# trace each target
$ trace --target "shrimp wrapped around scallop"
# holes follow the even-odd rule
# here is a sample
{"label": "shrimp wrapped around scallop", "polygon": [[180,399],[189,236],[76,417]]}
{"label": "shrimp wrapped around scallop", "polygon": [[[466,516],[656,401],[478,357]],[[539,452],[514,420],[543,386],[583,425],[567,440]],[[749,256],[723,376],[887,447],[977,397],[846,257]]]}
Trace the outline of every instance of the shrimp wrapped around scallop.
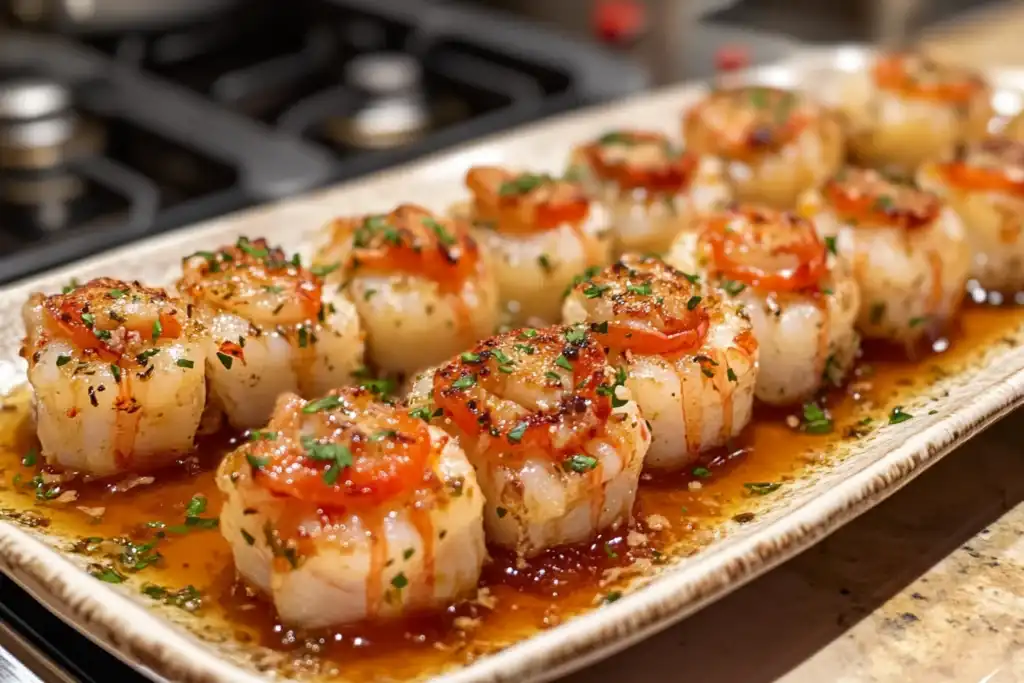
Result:
{"label": "shrimp wrapped around scallop", "polygon": [[924,55],[911,52],[880,55],[870,68],[847,76],[840,82],[837,105],[847,119],[850,153],[858,163],[911,176],[918,166],[927,161],[952,159],[960,145],[982,139],[993,114],[990,87],[980,75],[968,69],[938,62]]}
{"label": "shrimp wrapped around scallop", "polygon": [[825,386],[840,385],[853,363],[860,344],[854,326],[860,302],[857,285],[846,265],[831,258],[811,222],[793,214],[760,207],[741,206],[706,218],[699,230],[679,236],[666,260],[681,271],[699,274],[745,308],[759,345],[760,366],[754,396],[765,403],[783,405],[806,401]]}
{"label": "shrimp wrapped around scallop", "polygon": [[206,402],[205,365],[210,348],[206,330],[196,321],[183,301],[169,297],[164,290],[145,287],[139,283],[101,277],[57,295],[32,294],[22,309],[26,335],[21,352],[28,362],[28,380],[35,392],[37,429],[43,455],[49,465],[101,476],[144,471],[170,464],[191,450]]}
{"label": "shrimp wrapped around scallop", "polygon": [[766,204],[778,208],[790,208],[802,191],[818,185],[840,168],[845,154],[845,140],[839,120],[829,111],[798,93],[764,86],[745,86],[714,91],[685,114],[683,125],[684,144],[689,152],[714,157],[725,165],[725,175],[737,200]]}
{"label": "shrimp wrapped around scallop", "polygon": [[232,549],[237,570],[245,580],[271,599],[281,619],[291,625],[313,628],[442,608],[457,599],[474,596],[486,553],[481,513],[484,500],[472,467],[454,438],[399,408],[379,402],[365,389],[347,388],[309,402],[291,393],[280,397],[268,424],[222,461],[217,473],[217,484],[224,496],[219,528]]}
{"label": "shrimp wrapped around scallop", "polygon": [[721,174],[721,163],[684,152],[670,142],[665,135],[650,131],[621,130],[610,132],[576,149],[570,159],[570,173],[580,176],[590,193],[608,212],[615,239],[615,253],[664,253],[678,233],[691,225],[697,215],[723,205],[730,199],[731,193]]}
{"label": "shrimp wrapped around scallop", "polygon": [[646,469],[678,469],[692,465],[701,452],[723,445],[736,436],[750,420],[758,367],[758,346],[747,317],[738,303],[725,298],[722,292],[702,288],[696,275],[685,274],[653,257],[624,256],[621,261],[580,281],[567,296],[562,310],[565,323],[588,323],[591,334],[609,350],[612,365],[626,369],[626,385],[651,429],[652,441],[644,460]]}
{"label": "shrimp wrapped around scallop", "polygon": [[472,193],[472,201],[454,206],[451,214],[473,225],[476,239],[490,255],[503,307],[503,320],[512,325],[520,325],[532,320],[558,321],[562,295],[576,274],[591,266],[602,266],[610,261],[611,241],[607,213],[600,205],[591,202],[578,182],[529,173],[514,173],[498,167],[473,167],[466,174],[466,184]]}
{"label": "shrimp wrapped around scallop", "polygon": [[983,290],[1012,294],[1024,290],[1024,142],[1001,137],[988,139],[967,148],[960,159],[947,162],[933,162],[922,165],[917,176],[919,186],[943,198],[962,220],[973,258],[969,277]]}
{"label": "shrimp wrapped around scallop", "polygon": [[435,420],[456,436],[476,469],[478,480],[486,498],[483,520],[490,542],[514,550],[521,556],[533,556],[553,546],[587,541],[600,531],[629,523],[644,457],[650,443],[650,433],[625,385],[625,369],[612,370],[599,340],[583,325],[541,329],[523,328],[488,338],[432,374],[423,375],[407,400],[414,411],[426,417],[441,412]]}
{"label": "shrimp wrapped around scallop", "polygon": [[491,264],[463,222],[436,217],[422,207],[406,203],[389,214],[337,219],[329,227],[329,239],[316,256],[320,267],[336,269],[330,276],[347,290],[355,304],[367,335],[367,356],[381,372],[408,375],[447,358],[495,330],[498,323],[498,290]]}
{"label": "shrimp wrapped around scallop", "polygon": [[940,335],[953,321],[962,301],[971,261],[970,247],[961,219],[934,194],[890,180],[874,170],[849,168],[833,178],[819,191],[811,192],[801,200],[800,212],[814,221],[820,234],[833,245],[840,260],[848,264],[859,286],[861,296],[857,327],[864,337],[892,342],[912,352],[920,341]]}
{"label": "shrimp wrapped around scallop", "polygon": [[251,241],[243,236],[233,245],[211,252],[202,251],[185,258],[178,290],[193,307],[197,318],[209,328],[215,348],[206,365],[212,393],[231,425],[242,430],[265,423],[280,393],[294,392],[310,397],[351,382],[351,375],[363,363],[363,342],[360,324],[352,303],[339,294],[324,295],[322,277],[301,266],[298,258],[288,259],[283,251],[260,239]]}

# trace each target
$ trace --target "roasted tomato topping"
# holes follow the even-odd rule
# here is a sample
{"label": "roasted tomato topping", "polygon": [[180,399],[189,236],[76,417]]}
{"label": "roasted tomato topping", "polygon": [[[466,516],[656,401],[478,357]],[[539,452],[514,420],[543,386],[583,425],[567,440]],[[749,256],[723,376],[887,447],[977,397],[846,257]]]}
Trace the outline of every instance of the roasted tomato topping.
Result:
{"label": "roasted tomato topping", "polygon": [[610,377],[605,354],[601,344],[585,325],[539,329],[526,328],[498,335],[480,343],[437,371],[434,378],[433,396],[436,404],[464,432],[486,438],[488,451],[506,458],[524,452],[541,452],[554,459],[562,459],[580,451],[585,442],[602,432],[615,400],[615,380]]}
{"label": "roasted tomato topping", "polygon": [[174,339],[180,337],[185,316],[180,303],[170,298],[163,289],[143,287],[139,282],[128,283],[110,278],[97,278],[61,294],[48,296],[42,305],[47,314],[46,327],[49,334],[66,339],[78,349],[109,361],[119,362],[123,356],[130,356],[143,348],[147,348],[160,339]]}
{"label": "roasted tomato topping", "polygon": [[602,180],[613,182],[623,189],[642,189],[652,193],[669,194],[685,190],[692,180],[697,164],[696,156],[683,152],[672,145],[665,135],[652,132],[628,130],[610,132],[583,148],[584,155],[594,174]]}
{"label": "roasted tomato topping", "polygon": [[877,85],[880,89],[896,92],[911,98],[933,100],[957,104],[965,104],[985,89],[985,81],[976,73],[967,69],[938,63],[928,57],[918,54],[892,54],[880,58],[875,62],[872,74]]}
{"label": "roasted tomato topping", "polygon": [[825,245],[818,236],[812,223],[789,212],[779,212],[765,208],[744,206],[705,218],[700,237],[701,248],[711,270],[717,277],[745,284],[760,290],[773,292],[811,290],[816,289],[827,270],[827,258]]}
{"label": "roasted tomato topping", "polygon": [[684,132],[688,148],[696,153],[713,155],[730,159],[749,160],[765,152],[777,151],[797,138],[810,123],[822,115],[819,109],[804,98],[790,91],[760,86],[750,86],[740,88],[715,91],[686,114]]}
{"label": "roasted tomato topping", "polygon": [[409,416],[404,410],[379,402],[368,390],[351,388],[334,391],[319,399],[307,401],[293,395],[280,400],[266,428],[250,433],[250,441],[242,447],[254,473],[254,480],[268,490],[328,508],[367,508],[413,492],[429,484],[433,474],[428,466],[433,447],[426,422]]}
{"label": "roasted tomato topping", "polygon": [[949,184],[960,189],[978,191],[995,191],[1024,196],[1024,142],[1001,137],[987,139],[967,150],[962,159],[951,162],[938,164],[938,170]]}
{"label": "roasted tomato topping", "polygon": [[695,351],[703,345],[710,325],[708,302],[697,286],[697,276],[682,273],[653,257],[628,257],[601,271],[589,271],[579,278],[572,289],[588,309],[592,332],[605,346],[621,350],[628,349],[640,354],[669,354]]}
{"label": "roasted tomato topping", "polygon": [[875,226],[892,226],[911,229],[929,225],[938,215],[941,209],[940,199],[933,194],[890,180],[875,170],[863,169],[847,169],[828,181],[823,190],[826,199],[841,218],[856,225]]}
{"label": "roasted tomato topping", "polygon": [[528,173],[515,174],[500,167],[472,167],[466,174],[466,186],[473,192],[476,214],[481,220],[493,222],[496,229],[502,232],[525,234],[550,230],[564,224],[578,224],[589,216],[589,201],[582,188],[578,183],[543,175]]}
{"label": "roasted tomato topping", "polygon": [[439,218],[420,206],[405,203],[386,215],[372,215],[361,218],[339,219],[334,222],[334,243],[348,239],[351,244],[345,265],[348,272],[367,271],[386,273],[400,272],[420,276],[438,283],[443,289],[456,290],[475,274],[480,256],[478,246],[462,222]]}
{"label": "roasted tomato topping", "polygon": [[183,274],[179,289],[192,299],[256,322],[283,325],[295,324],[314,319],[318,315],[321,306],[322,286],[320,278],[301,266],[298,256],[288,257],[282,249],[270,246],[265,239],[250,240],[243,236],[236,243],[213,252],[200,251],[184,259]]}

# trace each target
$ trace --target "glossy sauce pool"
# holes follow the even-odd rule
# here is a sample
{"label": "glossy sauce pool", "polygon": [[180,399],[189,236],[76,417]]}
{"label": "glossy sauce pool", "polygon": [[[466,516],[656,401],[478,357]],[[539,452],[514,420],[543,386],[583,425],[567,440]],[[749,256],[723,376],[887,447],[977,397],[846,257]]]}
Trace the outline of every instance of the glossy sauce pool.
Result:
{"label": "glossy sauce pool", "polygon": [[[112,492],[109,484],[39,482],[39,467],[22,464],[34,445],[27,390],[19,390],[4,400],[0,423],[0,517],[29,526],[47,525],[62,536],[85,538],[74,549],[92,558],[94,575],[115,582],[126,576],[146,600],[169,602],[218,628],[227,626],[238,640],[265,645],[280,654],[264,664],[288,673],[332,674],[342,670],[346,678],[370,679],[384,672],[391,678],[419,677],[505,646],[589,608],[619,598],[623,582],[632,574],[648,575],[669,557],[693,553],[712,539],[724,522],[756,523],[755,500],[778,494],[811,463],[822,463],[832,446],[887,423],[893,407],[910,395],[919,395],[941,376],[961,369],[994,344],[1016,344],[1024,318],[1024,308],[968,307],[947,350],[910,362],[869,348],[849,385],[825,400],[834,426],[829,434],[810,434],[793,427],[802,410],[780,411],[756,407],[754,420],[736,444],[684,475],[642,480],[636,509],[637,529],[601,537],[591,545],[552,552],[521,567],[509,556],[495,551],[481,583],[485,589],[475,602],[453,606],[448,612],[380,626],[361,625],[330,632],[298,633],[276,623],[274,611],[235,580],[228,544],[216,529],[183,526],[189,501],[203,495],[209,503],[199,517],[212,520],[219,513],[220,499],[212,473],[219,458],[236,440],[228,434],[205,441],[198,456],[126,491]],[[136,544],[157,543],[128,559],[143,568],[133,572],[120,561],[120,547],[103,539],[126,538]]]}

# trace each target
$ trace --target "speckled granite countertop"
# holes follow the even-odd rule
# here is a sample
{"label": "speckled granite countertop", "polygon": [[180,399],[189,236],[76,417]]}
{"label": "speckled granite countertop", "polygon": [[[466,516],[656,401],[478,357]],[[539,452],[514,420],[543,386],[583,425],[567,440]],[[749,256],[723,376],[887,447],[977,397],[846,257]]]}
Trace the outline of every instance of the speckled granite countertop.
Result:
{"label": "speckled granite countertop", "polygon": [[566,679],[564,683],[646,683],[653,680],[717,683],[780,681],[787,683],[853,682],[1004,683],[1024,680],[1024,409],[1004,420],[944,459],[890,499],[803,554],[683,622],[625,652]]}

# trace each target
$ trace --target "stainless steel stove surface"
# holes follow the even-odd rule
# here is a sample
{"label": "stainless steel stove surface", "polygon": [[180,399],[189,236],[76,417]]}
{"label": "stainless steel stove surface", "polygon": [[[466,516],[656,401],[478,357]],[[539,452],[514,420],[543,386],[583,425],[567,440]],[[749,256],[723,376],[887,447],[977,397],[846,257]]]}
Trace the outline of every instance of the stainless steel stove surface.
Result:
{"label": "stainless steel stove surface", "polygon": [[0,30],[0,283],[150,234],[383,168],[478,136],[581,105],[611,99],[643,88],[647,81],[642,70],[593,46],[557,36],[526,22],[467,5],[410,0],[250,0],[244,3],[219,2],[219,13],[134,31],[119,23],[93,27],[62,15],[49,24],[37,23],[38,15],[23,15],[17,29]]}

